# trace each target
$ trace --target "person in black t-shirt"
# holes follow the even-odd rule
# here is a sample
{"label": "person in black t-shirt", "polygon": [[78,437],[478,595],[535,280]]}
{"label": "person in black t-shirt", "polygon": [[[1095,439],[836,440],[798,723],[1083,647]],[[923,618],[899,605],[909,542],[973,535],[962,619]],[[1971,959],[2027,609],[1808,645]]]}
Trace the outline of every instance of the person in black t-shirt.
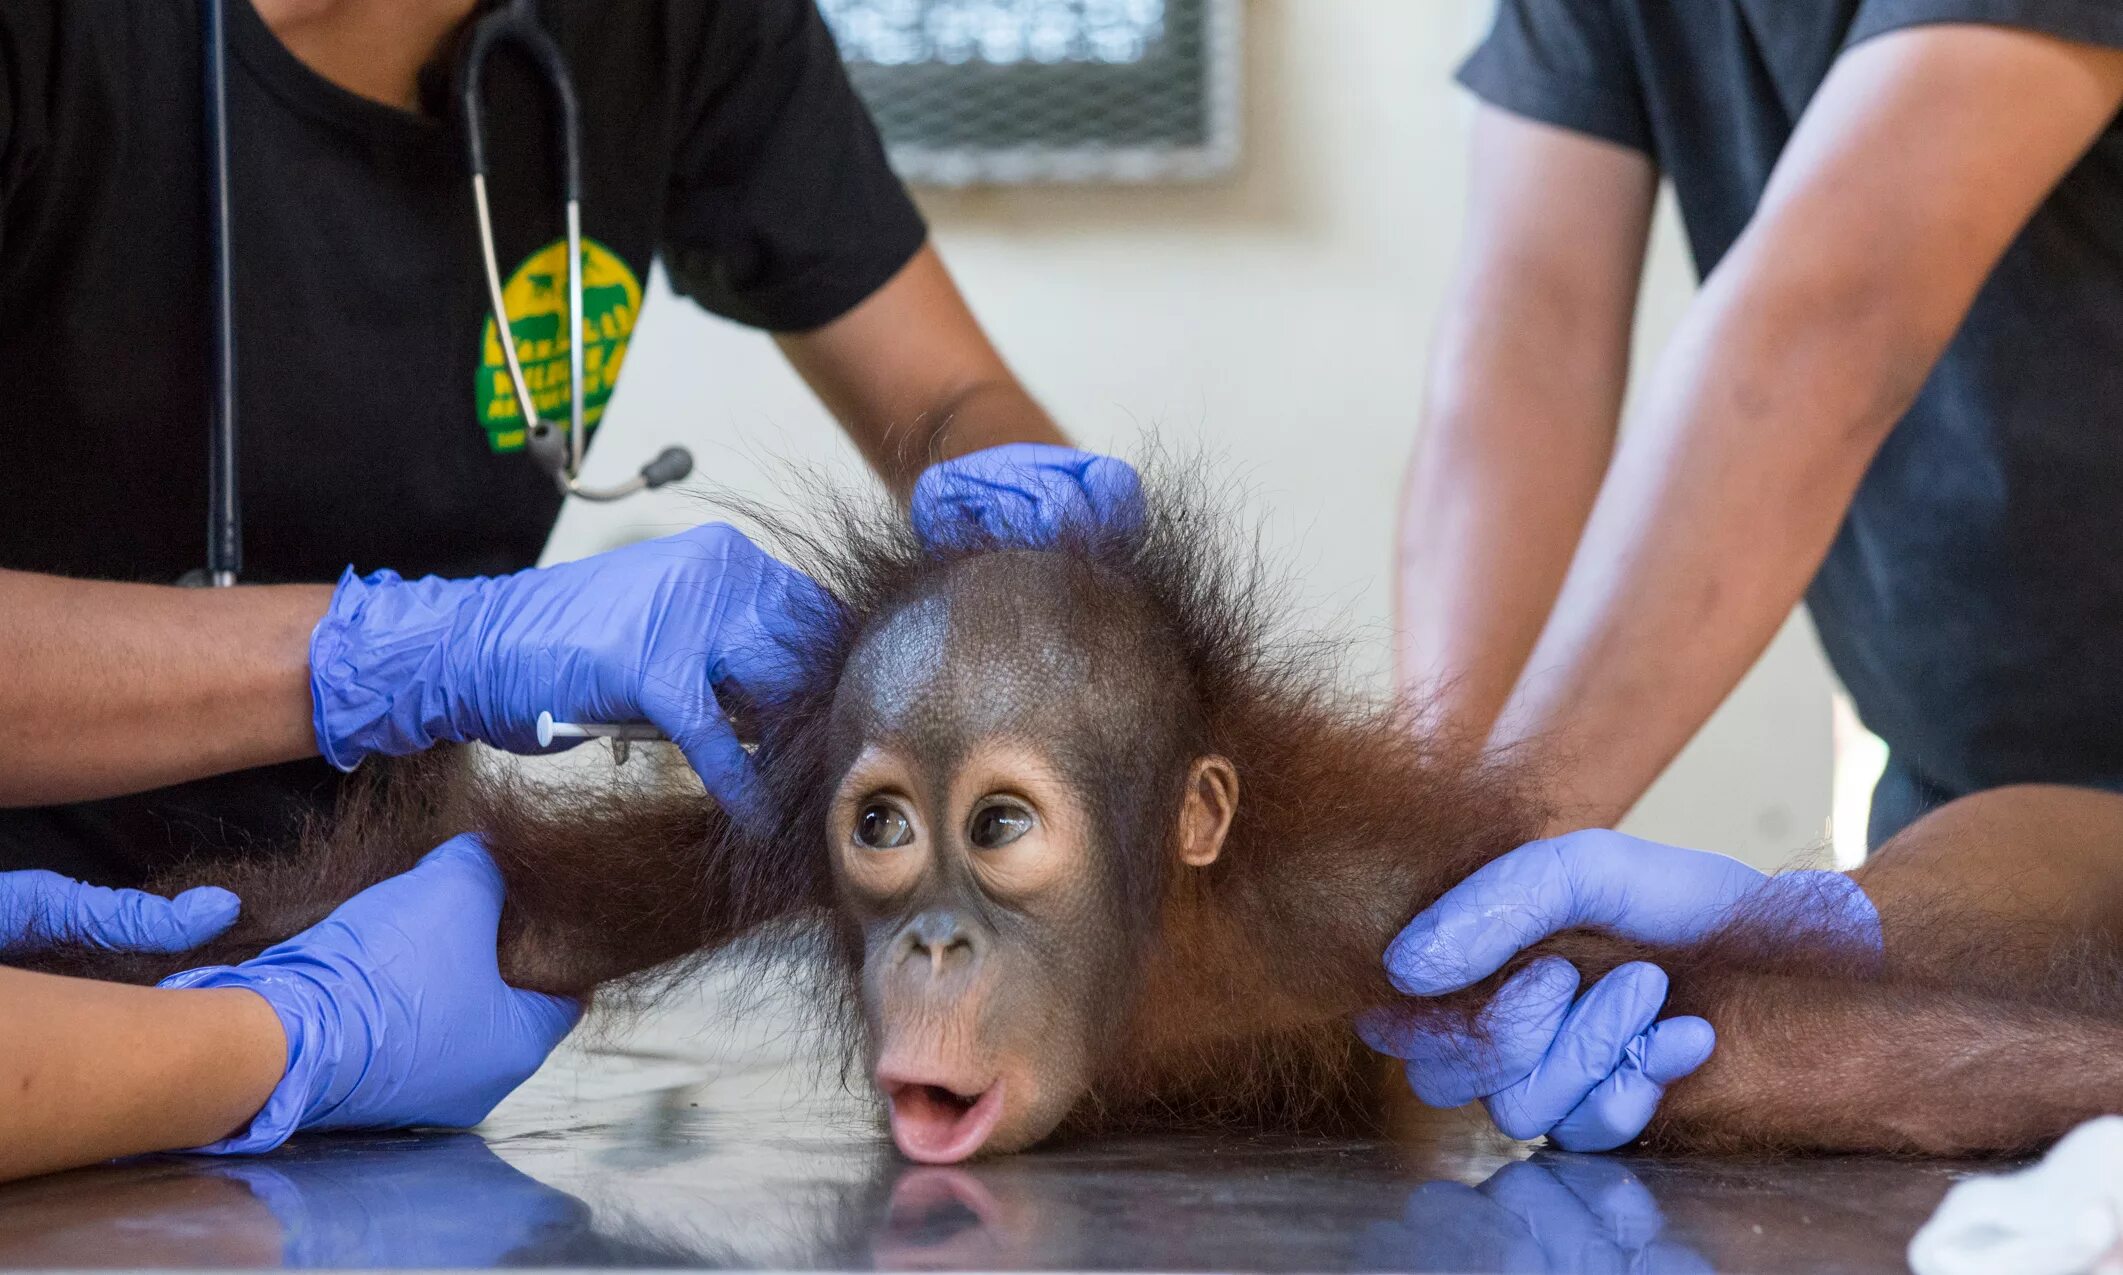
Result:
{"label": "person in black t-shirt", "polygon": [[[486,138],[508,333],[492,325],[450,82],[477,0],[227,0],[245,586],[203,591],[173,586],[197,562],[204,531],[208,283],[197,7],[0,0],[0,382],[8,392],[0,503],[0,870],[0,948],[51,938],[183,948],[228,925],[238,901],[195,893],[168,905],[39,870],[126,886],[174,860],[283,846],[360,760],[456,739],[531,750],[537,715],[660,725],[736,818],[751,814],[749,765],[714,698],[732,683],[771,694],[776,640],[821,613],[815,585],[721,525],[552,568],[532,568],[562,499],[526,445],[501,341],[521,351],[540,415],[564,420],[570,395],[565,243],[547,84],[507,56],[488,66]],[[652,261],[707,309],[767,330],[924,529],[945,534],[960,517],[1036,532],[1064,515],[1127,516],[1136,488],[1124,464],[1072,451],[991,348],[927,241],[810,0],[548,0],[538,7],[582,102],[584,397],[594,423],[618,379]],[[461,836],[302,937],[242,966],[180,974],[167,989],[95,991],[0,966],[0,1016],[41,1024],[0,1067],[49,1091],[10,1117],[0,1176],[224,1136],[217,1151],[264,1150],[297,1129],[475,1122],[567,1032],[578,1007],[505,988],[492,969],[501,884],[477,842]]]}
{"label": "person in black t-shirt", "polygon": [[[246,586],[229,592],[169,588],[200,559],[205,509],[207,256],[197,15],[192,4],[96,6],[0,0],[0,377],[10,404],[0,506],[0,867],[49,867],[111,885],[137,885],[161,864],[284,844],[303,816],[329,805],[340,775],[362,756],[466,737],[526,749],[540,696],[575,694],[573,711],[652,717],[678,737],[713,788],[742,783],[742,757],[713,712],[702,722],[672,720],[707,699],[709,653],[773,624],[779,567],[720,531],[679,541],[688,551],[599,560],[481,589],[418,590],[405,579],[501,575],[532,565],[562,500],[532,459],[489,312],[452,83],[475,0],[228,0],[228,41]],[[663,262],[677,290],[717,313],[767,330],[895,492],[909,494],[924,463],[1009,443],[1064,441],[994,352],[930,246],[810,0],[549,0],[539,8],[582,101],[587,406],[594,425],[618,377],[652,262]],[[569,395],[559,168],[546,85],[505,45],[486,75],[487,144],[508,319],[544,416],[565,420]],[[651,602],[681,583],[727,601],[681,619],[727,626],[680,640]]]}
{"label": "person in black t-shirt", "polygon": [[[2123,791],[2123,451],[2116,439],[2123,359],[2123,5],[2100,0],[1500,0],[1494,28],[1460,72],[1479,98],[1469,241],[1438,339],[1426,434],[1409,482],[1402,538],[1403,669],[1410,681],[1440,682],[1439,724],[1500,749],[1553,743],[1559,833],[1618,821],[1723,699],[1802,597],[1862,717],[1891,747],[1869,829],[1876,846],[1929,808],[1968,793],[2034,781]],[[1574,980],[1549,979],[1548,999],[1503,995],[1491,1019],[1523,1034],[1431,1090],[1509,1113],[1512,1131],[1597,1150],[1635,1137],[1667,1084],[1708,1056],[1708,1025],[1663,1033],[1659,971],[1629,965],[1577,998]],[[1677,852],[1590,832],[1537,845],[1425,914],[1397,948],[1407,991],[1448,991],[1588,908],[1628,934],[1671,935],[1689,900]],[[1670,178],[1704,286],[1617,439],[1639,279],[1660,178]],[[1504,914],[1521,922],[1479,962],[1454,945]],[[1408,1052],[1460,1058],[1455,1041],[1424,1040]],[[1711,916],[1733,899],[1705,893],[1692,910]]]}

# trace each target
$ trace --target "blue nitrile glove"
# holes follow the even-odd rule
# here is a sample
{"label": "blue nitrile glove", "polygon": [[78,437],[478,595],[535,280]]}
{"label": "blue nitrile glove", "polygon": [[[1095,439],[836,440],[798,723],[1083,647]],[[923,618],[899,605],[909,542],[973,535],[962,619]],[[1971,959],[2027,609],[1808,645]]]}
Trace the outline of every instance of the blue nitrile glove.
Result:
{"label": "blue nitrile glove", "polygon": [[[1623,964],[1578,998],[1579,975],[1566,961],[1553,958],[1532,963],[1506,983],[1481,1013],[1484,1041],[1421,1029],[1386,1010],[1367,1015],[1358,1026],[1370,1045],[1404,1060],[1415,1095],[1432,1106],[1456,1106],[1480,1097],[1499,1128],[1516,1139],[1542,1136],[1571,1151],[1606,1151],[1635,1139],[1647,1125],[1666,1087],[1703,1064],[1715,1044],[1710,1023],[1691,1015],[1657,1021],[1668,989],[1665,972],[1644,962]],[[1660,845],[1611,831],[1590,830],[1522,846],[1477,870],[1413,920],[1389,947],[1385,961],[1394,986],[1411,996],[1435,996],[1464,988],[1497,971],[1517,952],[1563,930],[1588,926],[1651,943],[1684,943],[1706,936],[1741,902],[1760,891],[1806,891],[1831,913],[1822,923],[1878,950],[1883,946],[1878,915],[1860,887],[1843,874],[1809,871],[1770,876],[1726,856]]]}
{"label": "blue nitrile glove", "polygon": [[911,501],[912,525],[924,544],[947,547],[970,532],[1033,546],[1051,544],[1066,524],[1132,530],[1143,522],[1144,512],[1140,480],[1132,467],[1117,459],[1051,444],[1013,443],[989,448],[931,466],[918,478]]}
{"label": "blue nitrile glove", "polygon": [[218,1154],[268,1151],[298,1130],[474,1125],[533,1072],[573,1026],[581,1010],[572,1000],[509,988],[498,974],[496,938],[504,891],[500,874],[477,838],[464,834],[431,851],[415,868],[355,895],[319,924],[237,966],[206,967],[174,975],[160,985],[175,988],[245,988],[269,1002],[286,1032],[288,1065],[279,1084],[246,1130],[202,1150]]}
{"label": "blue nitrile glove", "polygon": [[150,952],[181,952],[204,943],[229,928],[240,912],[238,896],[217,887],[198,887],[169,898],[133,890],[91,886],[45,869],[0,872],[0,952],[33,950],[56,943],[79,942],[110,949]]}
{"label": "blue nitrile glove", "polygon": [[753,770],[716,697],[733,683],[766,697],[790,671],[789,648],[830,614],[831,600],[809,578],[773,558],[727,524],[713,524],[569,563],[495,578],[403,580],[393,572],[343,577],[310,645],[315,732],[325,759],[346,770],[370,754],[397,755],[424,750],[437,742],[477,740],[516,752],[536,751],[536,720],[544,710],[562,720],[597,724],[649,720],[673,738],[715,798],[741,815],[752,810]]}

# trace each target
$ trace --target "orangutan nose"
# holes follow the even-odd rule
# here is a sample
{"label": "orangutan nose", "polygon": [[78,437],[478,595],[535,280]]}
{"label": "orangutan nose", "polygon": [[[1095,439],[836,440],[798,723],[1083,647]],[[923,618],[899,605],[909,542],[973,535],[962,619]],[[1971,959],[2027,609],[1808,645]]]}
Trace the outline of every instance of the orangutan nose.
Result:
{"label": "orangutan nose", "polygon": [[934,980],[970,975],[978,966],[985,946],[976,928],[951,909],[933,909],[919,914],[906,925],[898,940],[901,965],[926,966],[930,978]]}

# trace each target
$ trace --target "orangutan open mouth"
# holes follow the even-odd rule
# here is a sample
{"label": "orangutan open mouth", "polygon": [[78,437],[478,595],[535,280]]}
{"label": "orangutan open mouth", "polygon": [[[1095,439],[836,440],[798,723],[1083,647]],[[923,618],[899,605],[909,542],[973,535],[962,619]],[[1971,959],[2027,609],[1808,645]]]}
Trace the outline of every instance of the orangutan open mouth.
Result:
{"label": "orangutan open mouth", "polygon": [[880,1076],[877,1084],[889,1101],[892,1133],[902,1153],[917,1163],[946,1164],[961,1162],[977,1154],[993,1132],[1003,1113],[1003,1083],[999,1080],[983,1089],[964,1090],[944,1085]]}

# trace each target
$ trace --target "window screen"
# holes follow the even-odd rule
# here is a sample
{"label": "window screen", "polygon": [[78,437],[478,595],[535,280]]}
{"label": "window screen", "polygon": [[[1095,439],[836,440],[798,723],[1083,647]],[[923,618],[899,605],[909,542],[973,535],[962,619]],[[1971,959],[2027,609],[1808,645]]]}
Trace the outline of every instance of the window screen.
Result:
{"label": "window screen", "polygon": [[1239,0],[818,0],[857,87],[877,119],[896,166],[910,181],[941,184],[1189,180],[1227,171],[1238,153]]}

